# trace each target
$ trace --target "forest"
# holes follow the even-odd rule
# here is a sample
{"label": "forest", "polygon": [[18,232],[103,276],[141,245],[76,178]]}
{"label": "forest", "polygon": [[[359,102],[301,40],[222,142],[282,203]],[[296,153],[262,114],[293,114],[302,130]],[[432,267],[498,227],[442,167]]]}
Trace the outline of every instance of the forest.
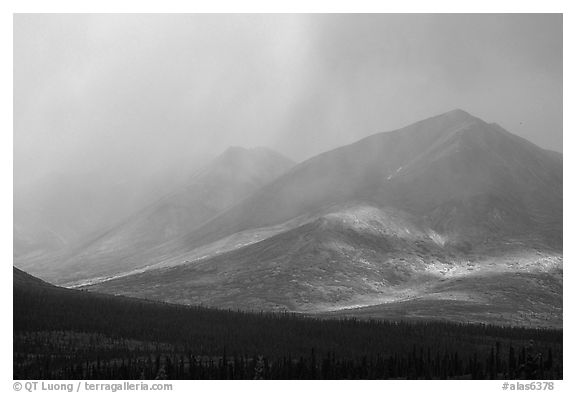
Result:
{"label": "forest", "polygon": [[562,330],[538,329],[444,322],[420,322],[393,320],[322,319],[287,312],[273,313],[210,309],[198,306],[183,306],[60,288],[47,285],[24,285],[15,282],[14,288],[13,379],[504,379],[562,379]]}

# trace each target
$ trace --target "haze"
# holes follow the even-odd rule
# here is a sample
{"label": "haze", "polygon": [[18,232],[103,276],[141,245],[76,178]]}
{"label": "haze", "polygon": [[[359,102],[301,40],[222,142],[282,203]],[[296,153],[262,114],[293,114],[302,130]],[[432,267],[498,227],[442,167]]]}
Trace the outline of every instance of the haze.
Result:
{"label": "haze", "polygon": [[58,217],[52,221],[82,220],[81,230],[92,230],[120,214],[126,214],[169,189],[229,146],[267,146],[297,161],[377,132],[394,129],[458,107],[493,122],[545,148],[562,152],[562,15],[537,15],[223,15],[21,15],[14,16],[14,157],[15,207],[40,207]]}

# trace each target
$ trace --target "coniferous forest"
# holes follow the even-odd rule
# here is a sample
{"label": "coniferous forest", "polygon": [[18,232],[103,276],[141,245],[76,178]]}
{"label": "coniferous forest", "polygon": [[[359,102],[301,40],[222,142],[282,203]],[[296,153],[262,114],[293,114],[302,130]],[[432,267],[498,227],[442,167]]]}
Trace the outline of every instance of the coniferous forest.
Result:
{"label": "coniferous forest", "polygon": [[47,285],[24,285],[14,281],[14,379],[503,379],[562,379],[562,330],[554,330],[458,324],[447,322],[419,322],[343,319],[318,319],[290,313],[258,313],[182,306],[64,289]]}

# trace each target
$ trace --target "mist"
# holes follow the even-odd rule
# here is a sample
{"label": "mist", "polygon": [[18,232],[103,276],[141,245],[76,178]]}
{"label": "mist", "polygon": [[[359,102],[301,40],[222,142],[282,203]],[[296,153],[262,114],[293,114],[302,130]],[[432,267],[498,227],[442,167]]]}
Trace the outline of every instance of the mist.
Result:
{"label": "mist", "polygon": [[14,16],[14,182],[15,224],[22,228],[43,223],[66,239],[97,230],[141,207],[185,181],[192,173],[229,146],[266,146],[298,161],[378,132],[391,130],[458,107],[503,127],[547,149],[562,152],[562,18],[561,14],[451,15],[225,15],[18,15]]}

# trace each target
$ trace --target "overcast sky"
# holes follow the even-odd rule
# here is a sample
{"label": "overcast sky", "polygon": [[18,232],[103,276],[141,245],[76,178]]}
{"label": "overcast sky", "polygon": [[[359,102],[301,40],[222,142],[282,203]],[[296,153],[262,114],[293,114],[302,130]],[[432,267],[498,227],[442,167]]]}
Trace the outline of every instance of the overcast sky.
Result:
{"label": "overcast sky", "polygon": [[268,146],[298,161],[373,133],[390,130],[459,107],[487,121],[497,122],[507,129],[548,149],[562,151],[562,15],[16,15],[14,19],[14,138],[15,184],[37,184],[61,173],[94,173],[112,181],[125,181],[173,166],[190,166],[233,145]]}

